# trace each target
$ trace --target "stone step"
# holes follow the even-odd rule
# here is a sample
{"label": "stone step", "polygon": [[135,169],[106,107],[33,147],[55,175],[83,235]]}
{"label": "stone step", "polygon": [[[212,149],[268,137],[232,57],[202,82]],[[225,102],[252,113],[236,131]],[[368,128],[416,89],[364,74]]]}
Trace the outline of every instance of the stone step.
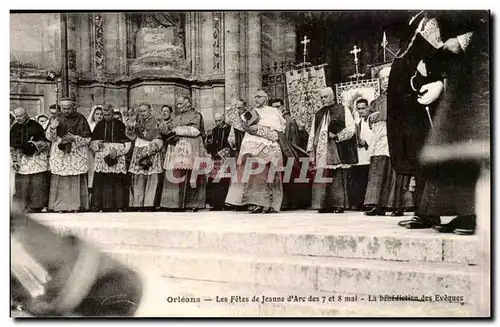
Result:
{"label": "stone step", "polygon": [[55,214],[45,214],[33,215],[37,219],[46,223],[61,231],[72,231],[102,247],[131,246],[148,246],[152,248],[209,249],[214,251],[230,253],[257,253],[283,255],[323,256],[330,257],[385,260],[392,261],[460,263],[465,265],[476,264],[476,252],[478,241],[477,236],[461,236],[450,234],[439,234],[432,230],[406,230],[397,226],[393,217],[366,217],[359,213],[348,213],[326,217],[309,211],[301,211],[259,216],[243,213],[215,212],[199,212],[194,214],[176,213],[120,213],[80,214],[59,216]]}
{"label": "stone step", "polygon": [[[254,286],[248,284],[215,282],[184,279],[151,277],[151,271],[149,276],[143,299],[137,313],[138,317],[274,317],[278,316],[295,317],[443,317],[470,317],[474,316],[473,306],[465,304],[432,301],[426,302],[404,301],[385,301],[369,302],[358,297],[358,301],[344,302],[332,301],[332,297],[336,299],[345,298],[346,294],[309,291],[300,289]],[[269,301],[262,302],[263,296]],[[300,299],[305,302],[296,302]],[[228,302],[222,302],[224,298]]]}
{"label": "stone step", "polygon": [[436,295],[454,297],[457,302],[472,303],[474,282],[478,275],[478,267],[447,263],[425,263],[392,262],[376,260],[261,254],[229,253],[221,253],[198,249],[153,249],[146,247],[121,246],[115,249],[109,248],[105,251],[130,266],[139,269],[146,267],[158,272],[167,277],[258,285],[272,287],[304,289],[314,291],[340,293],[363,296],[397,295],[435,298]]}

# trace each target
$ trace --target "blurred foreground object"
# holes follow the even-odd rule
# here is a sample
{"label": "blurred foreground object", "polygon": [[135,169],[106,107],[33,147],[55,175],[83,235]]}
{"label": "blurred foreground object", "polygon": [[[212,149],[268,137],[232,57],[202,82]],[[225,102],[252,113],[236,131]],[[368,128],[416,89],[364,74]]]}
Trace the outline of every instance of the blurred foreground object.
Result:
{"label": "blurred foreground object", "polygon": [[30,218],[16,208],[11,211],[11,303],[14,308],[19,308],[34,316],[80,316],[91,317],[134,316],[142,296],[142,283],[138,274],[76,237],[69,235],[61,236]]}

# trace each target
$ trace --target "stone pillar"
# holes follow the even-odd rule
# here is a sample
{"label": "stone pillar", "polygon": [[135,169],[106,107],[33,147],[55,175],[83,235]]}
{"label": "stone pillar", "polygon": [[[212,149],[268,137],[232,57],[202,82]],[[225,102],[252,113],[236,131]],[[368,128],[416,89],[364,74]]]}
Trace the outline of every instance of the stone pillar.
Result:
{"label": "stone pillar", "polygon": [[262,35],[261,22],[261,13],[257,12],[249,12],[248,15],[248,50],[247,55],[248,61],[248,91],[247,95],[250,103],[253,103],[253,96],[257,90],[259,90],[262,86],[262,69],[261,46]]}
{"label": "stone pillar", "polygon": [[119,63],[117,69],[117,75],[120,77],[126,76],[128,74],[127,51],[127,27],[126,14],[122,12],[123,13],[118,13],[117,30],[117,37],[118,59]]}
{"label": "stone pillar", "polygon": [[92,14],[92,44],[93,48],[92,58],[93,64],[92,66],[93,74],[98,81],[105,81],[105,59],[104,36],[104,28],[103,30],[104,19],[103,15],[97,12]]}
{"label": "stone pillar", "polygon": [[240,79],[240,97],[247,102],[251,99],[248,99],[248,55],[247,51],[248,47],[247,45],[248,35],[248,12],[240,12],[240,20],[239,24],[240,28],[240,73],[239,71]]}
{"label": "stone pillar", "polygon": [[77,97],[77,87],[78,79],[77,74],[76,55],[77,45],[79,42],[79,36],[77,32],[77,14],[67,14],[67,55],[68,77],[69,84],[68,95],[74,99],[78,100]]}
{"label": "stone pillar", "polygon": [[76,55],[77,68],[81,74],[87,77],[91,76],[92,70],[92,52],[91,21],[91,14],[87,13],[84,13],[77,15],[78,22],[79,28],[78,26],[79,43],[77,43],[77,57]]}
{"label": "stone pillar", "polygon": [[233,99],[240,96],[239,73],[240,73],[239,64],[239,37],[240,33],[239,22],[239,12],[224,12],[224,18],[225,22],[224,27],[225,46],[224,50],[225,54],[225,105],[226,107],[230,106]]}
{"label": "stone pillar", "polygon": [[66,13],[61,13],[61,43],[61,62],[62,70],[61,68],[62,90],[62,97],[68,97],[69,93],[69,86],[68,51],[68,22],[67,24],[68,18]]}

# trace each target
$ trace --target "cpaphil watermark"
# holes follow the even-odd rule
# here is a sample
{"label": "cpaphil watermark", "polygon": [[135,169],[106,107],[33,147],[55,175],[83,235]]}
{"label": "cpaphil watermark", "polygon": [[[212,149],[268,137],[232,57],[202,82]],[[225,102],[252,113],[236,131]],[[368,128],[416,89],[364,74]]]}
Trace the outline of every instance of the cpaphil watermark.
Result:
{"label": "cpaphil watermark", "polygon": [[[174,169],[167,169],[165,172],[165,178],[171,183],[176,184],[189,183],[194,186],[199,178],[204,178],[210,175],[213,183],[218,183],[223,179],[225,180],[230,179],[231,183],[248,183],[252,176],[256,176],[262,174],[266,174],[266,181],[271,184],[275,179],[277,174],[280,175],[283,184],[291,183],[296,184],[309,184],[313,182],[318,184],[331,183],[333,179],[330,177],[324,177],[324,171],[321,167],[316,170],[309,157],[301,157],[297,159],[293,157],[289,157],[284,160],[274,161],[267,161],[257,157],[248,157],[242,162],[238,163],[237,158],[232,157],[226,158],[222,161],[218,161],[208,157],[196,157],[191,163],[187,164],[181,161],[174,161],[173,167],[176,169],[190,171],[190,174],[184,174],[181,176],[174,174]],[[214,175],[214,169],[216,169],[216,173]]]}

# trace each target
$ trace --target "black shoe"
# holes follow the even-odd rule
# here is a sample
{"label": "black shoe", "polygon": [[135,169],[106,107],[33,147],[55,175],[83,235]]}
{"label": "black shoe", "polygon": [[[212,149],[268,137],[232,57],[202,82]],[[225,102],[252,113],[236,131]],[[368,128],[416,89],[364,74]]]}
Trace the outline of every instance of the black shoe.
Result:
{"label": "black shoe", "polygon": [[471,235],[475,234],[475,229],[458,228],[454,230],[453,233],[459,235]]}
{"label": "black shoe", "polygon": [[344,213],[344,209],[342,208],[334,208],[333,211],[335,213]]}
{"label": "black shoe", "polygon": [[404,227],[408,229],[424,229],[431,228],[436,225],[440,225],[440,217],[438,216],[414,216]]}
{"label": "black shoe", "polygon": [[334,213],[334,209],[332,208],[321,208],[323,209],[319,209],[318,212],[319,213]]}
{"label": "black shoe", "polygon": [[458,235],[472,235],[475,233],[476,227],[476,215],[467,215],[463,216],[460,216],[461,218],[459,223],[455,230],[452,232]]}
{"label": "black shoe", "polygon": [[474,234],[476,226],[476,215],[459,215],[453,219],[447,224],[443,224],[432,227],[437,231],[443,233],[455,233],[456,229],[459,231],[455,234],[464,235],[470,235]]}
{"label": "black shoe", "polygon": [[385,210],[381,208],[375,207],[369,211],[365,212],[365,215],[370,216],[385,216],[386,212]]}
{"label": "black shoe", "polygon": [[405,219],[407,220],[403,220],[398,222],[398,226],[403,227],[404,227],[413,220],[411,219]]}
{"label": "black shoe", "polygon": [[394,217],[399,217],[404,216],[404,211],[401,209],[397,209],[391,213],[391,216]]}
{"label": "black shoe", "polygon": [[263,207],[259,206],[255,206],[251,211],[250,209],[250,213],[254,213],[252,214],[258,213],[262,213],[263,211]]}
{"label": "black shoe", "polygon": [[453,233],[453,232],[455,229],[460,227],[460,223],[463,218],[463,216],[458,216],[454,218],[448,223],[446,224],[441,224],[434,226],[433,227],[434,230],[441,233]]}

